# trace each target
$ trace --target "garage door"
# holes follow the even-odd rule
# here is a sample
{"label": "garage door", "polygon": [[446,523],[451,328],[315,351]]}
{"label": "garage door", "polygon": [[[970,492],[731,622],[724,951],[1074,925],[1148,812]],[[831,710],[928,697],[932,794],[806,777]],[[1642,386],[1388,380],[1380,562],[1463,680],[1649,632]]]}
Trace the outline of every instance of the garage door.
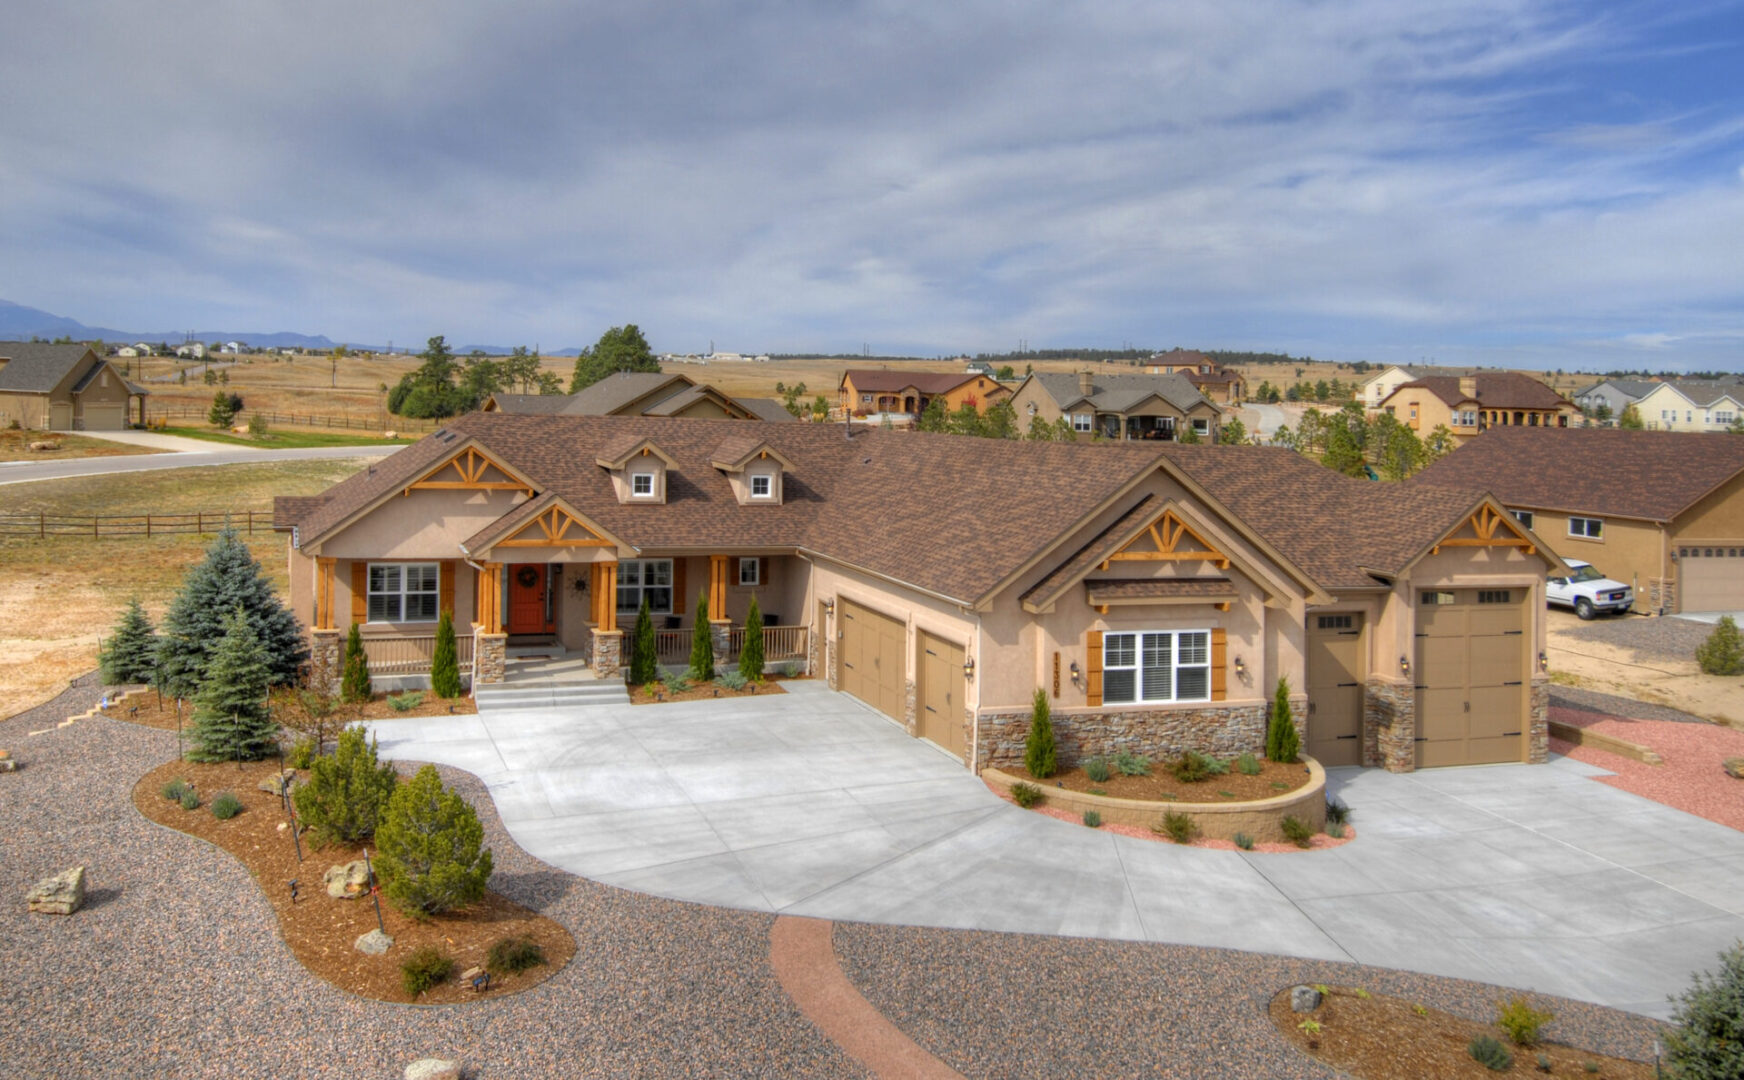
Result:
{"label": "garage door", "polygon": [[1307,638],[1308,754],[1326,766],[1361,764],[1361,730],[1364,673],[1363,616],[1356,613],[1310,615]]}
{"label": "garage door", "polygon": [[1415,661],[1417,727],[1416,764],[1425,767],[1523,761],[1527,702],[1524,589],[1422,591],[1418,596]]}
{"label": "garage door", "polygon": [[83,411],[82,426],[84,430],[112,431],[125,429],[125,406],[118,404],[107,405],[87,404]]}
{"label": "garage door", "polygon": [[842,600],[840,613],[841,623],[839,638],[841,646],[840,683],[843,690],[900,722],[904,721],[905,657],[906,636],[904,623],[851,601]]}
{"label": "garage door", "polygon": [[965,749],[963,709],[966,685],[964,670],[965,651],[963,647],[923,632],[920,636],[920,670],[921,684],[918,691],[920,709],[918,718],[919,734],[961,759]]}
{"label": "garage door", "polygon": [[69,431],[72,427],[72,410],[70,402],[50,402],[49,407],[49,430],[56,431]]}
{"label": "garage door", "polygon": [[1687,612],[1744,610],[1744,541],[1729,541],[1723,545],[1679,546],[1678,574],[1680,583],[1680,611]]}

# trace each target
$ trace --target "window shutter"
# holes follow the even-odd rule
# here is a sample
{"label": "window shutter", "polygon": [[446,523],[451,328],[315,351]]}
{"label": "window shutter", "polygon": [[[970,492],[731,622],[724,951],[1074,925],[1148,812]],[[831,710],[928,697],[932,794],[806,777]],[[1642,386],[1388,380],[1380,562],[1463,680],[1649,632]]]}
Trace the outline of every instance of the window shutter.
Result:
{"label": "window shutter", "polygon": [[1086,638],[1086,663],[1085,668],[1087,696],[1087,703],[1092,706],[1101,706],[1103,694],[1103,631],[1088,631]]}
{"label": "window shutter", "polygon": [[1222,628],[1213,628],[1211,632],[1211,700],[1216,701],[1227,700],[1227,652],[1226,631]]}
{"label": "window shutter", "polygon": [[453,617],[455,598],[455,560],[441,560],[439,567],[439,609]]}
{"label": "window shutter", "polygon": [[367,622],[367,563],[363,561],[354,561],[351,565],[351,622],[354,624]]}
{"label": "window shutter", "polygon": [[686,592],[686,571],[687,559],[680,557],[673,560],[672,584],[673,590],[672,613],[682,615],[690,606]]}
{"label": "window shutter", "polygon": [[770,561],[768,557],[760,557],[758,575],[759,586],[767,586],[769,583],[769,569]]}

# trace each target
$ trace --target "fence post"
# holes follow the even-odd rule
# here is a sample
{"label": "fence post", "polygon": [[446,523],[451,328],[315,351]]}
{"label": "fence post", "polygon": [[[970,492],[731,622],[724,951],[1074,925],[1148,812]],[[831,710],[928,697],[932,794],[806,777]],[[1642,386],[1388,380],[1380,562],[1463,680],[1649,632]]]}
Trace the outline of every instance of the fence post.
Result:
{"label": "fence post", "polygon": [[146,524],[146,537],[149,538],[152,536],[152,525],[151,516],[148,512],[145,516]]}
{"label": "fence post", "polygon": [[44,512],[39,512],[39,539],[46,539],[46,516]]}

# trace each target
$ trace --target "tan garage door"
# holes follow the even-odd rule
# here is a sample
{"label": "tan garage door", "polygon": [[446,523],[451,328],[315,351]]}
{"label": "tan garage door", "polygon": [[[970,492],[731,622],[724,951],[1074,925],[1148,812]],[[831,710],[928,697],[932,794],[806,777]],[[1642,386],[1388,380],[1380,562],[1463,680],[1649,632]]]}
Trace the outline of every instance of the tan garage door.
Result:
{"label": "tan garage door", "polygon": [[839,638],[841,646],[840,683],[843,690],[899,721],[904,721],[905,658],[906,634],[903,622],[848,600],[842,600]]}
{"label": "tan garage door", "polygon": [[1744,610],[1744,541],[1729,541],[1722,545],[1679,546],[1678,574],[1680,583],[1680,610],[1685,612],[1730,611]]}
{"label": "tan garage door", "polygon": [[1361,731],[1365,651],[1363,647],[1363,615],[1356,613],[1309,615],[1307,640],[1308,754],[1326,766],[1361,764]]}
{"label": "tan garage door", "polygon": [[1421,591],[1418,596],[1415,658],[1418,767],[1427,767],[1521,761],[1525,754],[1524,734],[1528,694],[1526,685],[1525,589],[1472,589]]}
{"label": "tan garage door", "polygon": [[70,402],[50,402],[49,407],[49,414],[48,421],[50,431],[67,431],[72,429],[72,408]]}
{"label": "tan garage door", "polygon": [[964,648],[924,632],[920,636],[920,685],[918,695],[921,707],[918,715],[919,734],[962,759],[965,747],[963,704],[965,696]]}
{"label": "tan garage door", "polygon": [[125,429],[125,406],[118,404],[87,404],[83,409],[82,426],[84,430],[112,431]]}

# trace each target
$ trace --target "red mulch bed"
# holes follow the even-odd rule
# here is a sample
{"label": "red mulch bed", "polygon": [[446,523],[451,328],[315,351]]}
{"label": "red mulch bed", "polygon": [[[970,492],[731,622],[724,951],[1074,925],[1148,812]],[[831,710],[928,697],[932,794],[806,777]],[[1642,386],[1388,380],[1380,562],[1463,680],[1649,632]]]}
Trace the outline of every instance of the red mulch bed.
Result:
{"label": "red mulch bed", "polygon": [[1665,764],[1654,766],[1592,747],[1574,745],[1559,739],[1551,739],[1551,750],[1616,773],[1610,777],[1594,777],[1601,782],[1744,832],[1744,781],[1732,778],[1720,766],[1727,757],[1744,757],[1744,731],[1701,723],[1616,718],[1582,710],[1552,708],[1550,719],[1643,745],[1660,754]]}
{"label": "red mulch bed", "polygon": [[[277,913],[283,938],[298,960],[321,979],[358,996],[399,1003],[454,1004],[495,998],[532,988],[563,969],[577,951],[575,941],[563,926],[493,892],[465,911],[444,914],[421,922],[402,915],[383,898],[380,913],[394,945],[382,956],[368,956],[353,948],[356,938],[378,927],[371,898],[338,899],[327,896],[322,875],[329,867],[363,857],[359,849],[338,846],[315,851],[308,833],[302,834],[304,860],[299,864],[280,798],[258,789],[257,784],[275,773],[277,761],[211,764],[172,761],[146,774],[133,789],[134,806],[149,820],[206,840],[226,850],[246,866]],[[518,974],[492,977],[489,990],[476,992],[459,981],[460,974],[473,966],[484,967],[489,947],[500,938],[525,936],[541,946],[547,963]],[[439,948],[455,960],[452,977],[414,999],[401,986],[401,963],[423,945]],[[195,784],[202,804],[193,811],[161,797],[162,786],[176,779]],[[223,790],[235,794],[246,807],[238,816],[222,822],[210,812],[209,801]],[[299,900],[292,902],[287,882],[299,881]]]}
{"label": "red mulch bed", "polygon": [[765,696],[787,693],[775,680],[766,678],[762,683],[749,683],[743,690],[735,691],[710,683],[695,686],[677,695],[667,693],[660,684],[652,684],[652,688],[632,686],[628,688],[632,704],[643,705],[754,696]]}
{"label": "red mulch bed", "polygon": [[1230,803],[1261,800],[1287,794],[1306,785],[1311,777],[1306,765],[1300,764],[1281,764],[1260,758],[1261,772],[1253,776],[1242,775],[1232,762],[1228,773],[1197,782],[1188,783],[1177,780],[1170,771],[1171,762],[1164,760],[1153,761],[1149,775],[1124,776],[1115,771],[1106,781],[1091,781],[1081,764],[1043,780],[1035,779],[1021,766],[1000,769],[1044,788],[1060,786],[1073,791],[1137,800],[1204,803]]}
{"label": "red mulch bed", "polygon": [[[329,734],[342,730],[349,723],[360,720],[476,713],[476,706],[471,698],[442,699],[425,690],[421,703],[406,711],[395,710],[383,694],[375,695],[369,703],[337,704],[323,726]],[[178,730],[178,705],[174,698],[160,698],[155,690],[128,691],[101,711],[102,716],[164,730]],[[269,698],[274,714],[285,726],[299,731],[304,725],[305,718],[292,691],[275,690]],[[185,701],[179,705],[180,727],[186,732],[191,726],[192,704]]]}

